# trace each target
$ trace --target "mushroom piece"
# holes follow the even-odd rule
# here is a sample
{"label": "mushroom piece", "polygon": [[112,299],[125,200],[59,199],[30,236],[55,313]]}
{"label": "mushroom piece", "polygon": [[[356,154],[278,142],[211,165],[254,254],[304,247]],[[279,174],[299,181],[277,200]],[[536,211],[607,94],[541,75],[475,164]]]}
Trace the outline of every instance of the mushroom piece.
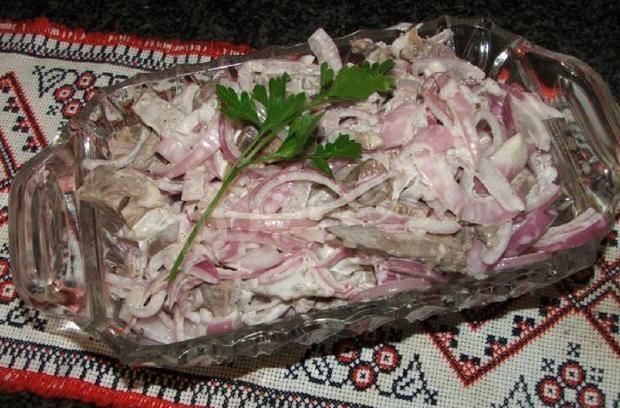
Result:
{"label": "mushroom piece", "polygon": [[[359,183],[387,172],[387,169],[380,163],[376,160],[372,159],[368,159],[353,168],[343,179],[343,183],[348,189]],[[373,188],[359,197],[356,201],[360,204],[368,206],[375,206],[390,198],[392,191],[391,184],[387,182],[384,182]]]}
{"label": "mushroom piece", "polygon": [[470,238],[468,232],[464,229],[459,233],[451,235],[443,235],[404,233],[393,233],[380,230],[376,227],[357,225],[353,226],[337,226],[328,228],[329,232],[343,240],[345,246],[354,247],[360,247],[370,250],[375,250],[385,254],[397,257],[414,259],[432,265],[436,266],[442,270],[452,272],[459,272],[464,270],[466,263],[465,254],[469,246]]}
{"label": "mushroom piece", "polygon": [[149,210],[168,205],[166,198],[162,195],[154,182],[147,176],[133,169],[116,169],[103,166],[95,169],[87,175],[82,186],[78,191],[78,197],[82,200],[105,212],[110,213],[121,218],[130,228]]}

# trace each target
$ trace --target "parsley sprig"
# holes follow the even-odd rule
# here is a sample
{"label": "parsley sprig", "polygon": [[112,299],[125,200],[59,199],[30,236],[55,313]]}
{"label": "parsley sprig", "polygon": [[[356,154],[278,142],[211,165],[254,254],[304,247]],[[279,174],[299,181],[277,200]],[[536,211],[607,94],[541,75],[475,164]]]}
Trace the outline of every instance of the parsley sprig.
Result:
{"label": "parsley sprig", "polygon": [[[331,104],[341,102],[349,102],[366,99],[375,92],[387,92],[394,87],[394,79],[386,75],[395,64],[391,59],[381,63],[343,67],[337,74],[324,62],[320,67],[320,91],[312,100],[303,92],[286,96],[286,85],[291,79],[287,73],[269,80],[268,87],[256,84],[251,93],[244,91],[239,93],[232,88],[217,84],[216,90],[222,114],[233,120],[247,123],[258,129],[255,138],[225,175],[220,188],[190,232],[172,267],[168,278],[169,282],[174,281],[181,265],[196,238],[231,184],[244,169],[253,164],[295,160],[311,160],[317,169],[331,177],[333,176],[327,160],[334,158],[361,158],[362,146],[345,134],[340,134],[335,141],[321,145],[315,143],[313,136],[324,110]],[[287,136],[276,152],[267,155],[259,156],[263,149],[273,141],[281,131],[288,127]],[[258,114],[257,103],[263,106],[265,112],[264,119]],[[312,145],[316,145],[314,152],[308,153]]]}

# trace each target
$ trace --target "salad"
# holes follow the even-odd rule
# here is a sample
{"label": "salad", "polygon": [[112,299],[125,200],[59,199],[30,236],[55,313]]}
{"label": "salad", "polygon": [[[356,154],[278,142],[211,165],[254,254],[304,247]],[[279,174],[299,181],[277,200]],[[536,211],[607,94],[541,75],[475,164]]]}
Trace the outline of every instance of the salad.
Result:
{"label": "salad", "polygon": [[575,247],[601,235],[608,228],[605,218],[592,207],[570,220],[559,219],[555,204],[562,193],[551,151],[553,140],[544,121],[564,117],[538,97],[489,78],[479,68],[455,56],[450,29],[424,40],[414,27],[389,44],[359,38],[350,43],[361,64],[344,64],[332,39],[320,28],[307,40],[312,53],[296,59],[249,60],[232,71],[220,71],[206,85],[188,81],[174,95],[145,87],[130,102],[137,121],[110,134],[106,159],[85,159],[86,176],[78,197],[97,208],[118,227],[112,239],[127,254],[121,267],[105,275],[110,295],[122,304],[119,315],[129,330],[157,343],[169,343],[273,321],[280,318],[416,289],[423,290],[462,274],[480,277],[546,260],[554,252]]}

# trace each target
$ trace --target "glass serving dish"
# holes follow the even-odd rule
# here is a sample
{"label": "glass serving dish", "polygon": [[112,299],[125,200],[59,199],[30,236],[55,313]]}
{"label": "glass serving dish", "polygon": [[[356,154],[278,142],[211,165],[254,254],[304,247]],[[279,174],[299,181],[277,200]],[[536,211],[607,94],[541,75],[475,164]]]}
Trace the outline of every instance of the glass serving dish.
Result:
{"label": "glass serving dish", "polygon": [[[107,137],[112,130],[138,120],[126,107],[137,89],[144,87],[175,94],[187,78],[205,85],[218,70],[234,70],[237,65],[249,59],[272,57],[292,57],[311,53],[306,44],[287,47],[270,47],[252,55],[222,57],[210,63],[178,66],[165,71],[140,75],[99,92],[77,117],[68,122],[61,134],[52,144],[21,168],[12,185],[10,196],[10,256],[17,290],[22,299],[41,310],[71,319],[83,329],[108,344],[122,361],[129,364],[174,367],[204,366],[224,362],[236,356],[254,356],[273,352],[291,342],[306,344],[320,342],[329,337],[359,334],[398,319],[419,320],[440,313],[501,301],[551,284],[593,264],[596,259],[599,242],[594,240],[579,247],[557,253],[547,260],[523,268],[491,273],[483,280],[456,274],[448,283],[438,284],[426,290],[409,291],[382,298],[280,319],[273,323],[245,327],[228,332],[165,345],[148,344],[136,334],[123,334],[124,322],[118,318],[119,306],[108,293],[102,275],[123,257],[108,239],[113,229],[105,216],[77,199],[76,193],[85,175],[81,163],[86,157],[103,158],[107,151]],[[537,47],[518,35],[503,30],[487,19],[464,19],[445,16],[420,25],[418,30],[421,37],[429,37],[448,27],[454,32],[454,47],[458,56],[480,67],[491,77],[536,93],[564,113],[567,118],[547,122],[553,136],[552,152],[556,159],[563,192],[555,207],[560,213],[557,222],[564,222],[589,207],[594,207],[613,224],[620,184],[620,109],[600,77],[587,65],[575,58]],[[367,38],[388,43],[411,25],[403,24],[385,30],[362,30],[337,40],[343,60],[356,59],[348,44],[352,39]]]}

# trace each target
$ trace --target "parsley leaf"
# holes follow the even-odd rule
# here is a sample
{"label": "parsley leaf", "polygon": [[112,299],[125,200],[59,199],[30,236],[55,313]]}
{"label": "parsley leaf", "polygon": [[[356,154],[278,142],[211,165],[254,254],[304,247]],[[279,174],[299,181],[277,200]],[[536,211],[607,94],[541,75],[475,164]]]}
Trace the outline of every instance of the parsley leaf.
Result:
{"label": "parsley leaf", "polygon": [[258,84],[253,88],[252,95],[253,98],[264,106],[267,106],[269,103],[269,97],[268,97],[266,88],[262,85]]}
{"label": "parsley leaf", "polygon": [[285,99],[286,83],[291,80],[290,76],[286,72],[279,77],[271,78],[269,82],[269,95],[271,99]]}
{"label": "parsley leaf", "polygon": [[334,142],[318,146],[313,154],[309,158],[314,163],[317,168],[332,178],[333,176],[332,172],[327,162],[327,160],[334,158],[346,158],[359,159],[362,155],[362,148],[361,144],[354,140],[352,140],[348,134],[340,134]]}
{"label": "parsley leaf", "polygon": [[378,63],[371,65],[366,63],[361,66],[344,67],[339,71],[327,93],[328,98],[339,100],[356,100],[365,99],[375,92],[386,92],[394,87],[394,79],[385,75],[394,65],[393,60],[388,60],[380,64]]}
{"label": "parsley leaf", "polygon": [[225,115],[234,120],[251,122],[255,126],[259,127],[261,124],[256,111],[256,107],[253,100],[247,92],[242,92],[241,94],[237,94],[234,89],[218,84],[216,87],[216,92],[221,105],[221,112]]}
{"label": "parsley leaf", "polygon": [[318,169],[326,175],[333,178],[333,173],[328,163],[325,159],[321,158],[312,158],[311,160]]}
{"label": "parsley leaf", "polygon": [[326,86],[331,84],[334,79],[334,71],[330,68],[326,62],[323,62],[320,66],[320,86],[321,90],[325,88]]}
{"label": "parsley leaf", "polygon": [[294,119],[289,128],[287,137],[278,150],[269,157],[269,161],[285,160],[289,160],[300,154],[308,145],[311,140],[310,137],[316,128],[322,116],[323,115],[317,115],[313,116],[309,114],[305,113]]}
{"label": "parsley leaf", "polygon": [[273,104],[285,98],[286,83],[290,81],[290,76],[286,73],[285,73],[278,77],[271,78],[268,85],[269,87],[269,96],[265,87],[265,86],[258,84],[253,88],[252,95],[254,99],[260,103],[267,109],[273,109]]}
{"label": "parsley leaf", "polygon": [[364,62],[362,65],[363,68],[374,75],[385,74],[393,68],[395,64],[393,60],[387,60],[381,63],[375,63],[371,65],[367,62]]}
{"label": "parsley leaf", "polygon": [[362,155],[362,148],[361,144],[354,140],[347,134],[340,134],[335,141],[331,143],[327,143],[323,145],[319,145],[314,153],[311,157],[319,157],[324,159],[339,158],[346,158],[359,159]]}
{"label": "parsley leaf", "polygon": [[303,111],[306,99],[305,93],[300,93],[286,97],[286,83],[290,81],[289,75],[285,72],[283,75],[270,79],[268,86],[269,90],[268,94],[264,85],[257,85],[253,88],[252,95],[253,99],[261,104],[265,107],[266,115],[261,127],[263,133],[284,126]]}
{"label": "parsley leaf", "polygon": [[285,98],[272,98],[270,94],[269,104],[266,107],[266,116],[262,127],[264,131],[274,130],[284,126],[302,112],[304,108],[306,99],[306,94],[302,92]]}

